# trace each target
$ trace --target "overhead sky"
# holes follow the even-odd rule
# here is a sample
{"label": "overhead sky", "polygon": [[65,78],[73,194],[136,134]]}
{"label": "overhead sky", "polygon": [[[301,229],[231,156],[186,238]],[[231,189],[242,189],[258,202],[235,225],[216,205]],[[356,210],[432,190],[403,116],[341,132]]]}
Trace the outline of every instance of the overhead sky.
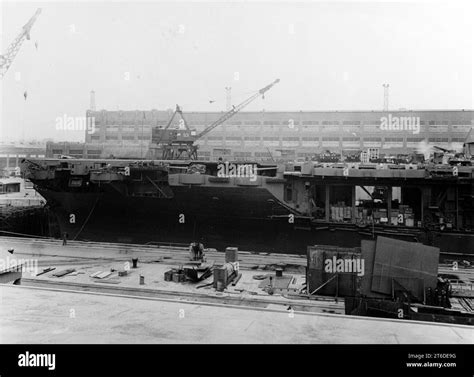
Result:
{"label": "overhead sky", "polygon": [[[474,2],[449,1],[441,2],[330,2],[262,1],[216,2],[212,1],[172,2],[155,1],[85,2],[80,1],[30,2],[1,2],[2,54],[39,6],[42,12],[32,30],[31,40],[25,42],[2,82],[1,123],[3,140],[52,138],[59,140],[63,134],[55,129],[55,119],[64,116],[84,116],[89,106],[89,92],[95,89],[97,109],[132,110],[168,109],[180,104],[184,111],[222,111],[226,106],[225,86],[232,86],[232,102],[236,104],[278,77],[281,81],[267,95],[248,106],[245,110],[380,110],[383,105],[383,82],[390,85],[390,109],[473,109],[473,26]],[[83,139],[83,132],[77,133],[76,141]]]}

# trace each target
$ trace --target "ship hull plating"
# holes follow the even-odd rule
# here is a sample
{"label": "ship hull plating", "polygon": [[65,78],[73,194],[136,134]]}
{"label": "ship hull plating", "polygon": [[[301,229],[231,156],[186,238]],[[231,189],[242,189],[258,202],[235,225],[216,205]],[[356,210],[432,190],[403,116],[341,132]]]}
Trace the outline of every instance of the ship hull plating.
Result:
{"label": "ship hull plating", "polygon": [[292,220],[287,210],[276,204],[274,198],[265,190],[243,188],[229,188],[224,191],[219,188],[182,186],[173,188],[174,194],[173,199],[125,196],[113,191],[106,191],[95,193],[58,192],[39,188],[39,192],[46,198],[59,226],[60,234],[67,233],[69,239],[109,242],[137,243],[141,244],[154,243],[186,243],[201,239],[206,246],[222,249],[228,246],[236,246],[243,250],[304,254],[308,245],[327,244],[345,247],[359,247],[361,239],[372,239],[378,235],[382,235],[409,241],[418,241],[440,247],[442,252],[474,254],[474,235],[433,232],[429,233],[419,230],[416,234],[408,233],[386,234],[382,229],[324,226],[311,224],[297,218]]}

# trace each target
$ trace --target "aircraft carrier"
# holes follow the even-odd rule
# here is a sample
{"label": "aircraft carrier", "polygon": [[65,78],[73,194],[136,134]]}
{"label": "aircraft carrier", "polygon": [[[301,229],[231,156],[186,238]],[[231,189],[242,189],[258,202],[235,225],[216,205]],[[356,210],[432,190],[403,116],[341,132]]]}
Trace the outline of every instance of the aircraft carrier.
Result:
{"label": "aircraft carrier", "polygon": [[[258,163],[146,160],[26,159],[22,162],[22,172],[44,198],[59,227],[56,235],[66,236],[70,239],[134,243],[186,243],[199,240],[210,247],[223,248],[230,244],[244,250],[305,254],[307,245],[321,244],[355,247],[364,239],[374,239],[379,235],[417,242],[438,247],[443,254],[462,255],[474,253],[474,169],[468,157],[455,165],[429,162],[421,164],[409,164],[346,162],[325,163],[312,161],[283,164],[262,164]],[[232,165],[235,170],[223,169]]]}

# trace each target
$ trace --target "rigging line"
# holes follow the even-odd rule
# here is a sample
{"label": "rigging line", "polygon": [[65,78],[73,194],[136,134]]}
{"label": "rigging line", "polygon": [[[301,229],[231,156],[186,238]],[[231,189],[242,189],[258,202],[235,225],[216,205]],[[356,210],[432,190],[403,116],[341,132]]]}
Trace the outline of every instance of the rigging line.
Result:
{"label": "rigging line", "polygon": [[91,210],[85,220],[81,227],[73,239],[73,240],[77,240],[76,239],[82,231],[89,219],[97,204],[100,197],[100,193],[99,193],[93,206]]}
{"label": "rigging line", "polygon": [[8,231],[4,230],[0,230],[0,233],[3,233],[16,235],[20,235],[37,238],[41,238],[54,240],[54,237],[50,237],[37,235],[25,233],[21,233]]}

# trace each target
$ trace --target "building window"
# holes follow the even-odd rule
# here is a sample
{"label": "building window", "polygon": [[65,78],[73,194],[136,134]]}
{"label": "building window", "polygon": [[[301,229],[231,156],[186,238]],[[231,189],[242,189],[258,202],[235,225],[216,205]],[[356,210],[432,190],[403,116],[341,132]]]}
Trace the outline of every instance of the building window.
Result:
{"label": "building window", "polygon": [[417,137],[407,137],[407,142],[412,142],[412,143],[416,142],[420,142],[423,141],[423,138]]}
{"label": "building window", "polygon": [[403,142],[403,138],[390,137],[386,137],[385,140],[385,142]]}
{"label": "building window", "polygon": [[455,132],[469,132],[471,128],[471,125],[463,125],[459,124],[460,123],[462,123],[461,122],[457,123],[459,125],[453,125],[452,127],[452,131]]}
{"label": "building window", "polygon": [[379,137],[367,137],[363,139],[365,140],[363,141],[372,142],[380,142],[383,140]]}
{"label": "building window", "polygon": [[373,119],[375,120],[370,120],[364,121],[364,124],[367,125],[380,125],[381,121],[380,119]]}
{"label": "building window", "polygon": [[360,125],[360,121],[343,121],[343,125]]}
{"label": "building window", "polygon": [[285,195],[284,200],[287,202],[291,202],[293,199],[293,187],[292,183],[287,183],[285,186]]}
{"label": "building window", "polygon": [[429,138],[428,140],[429,142],[440,143],[448,142],[448,138]]}
{"label": "building window", "polygon": [[234,152],[234,157],[241,157],[239,158],[246,157],[251,157],[252,155],[252,153],[250,152]]}
{"label": "building window", "polygon": [[215,148],[217,149],[213,149],[213,156],[231,156],[231,149],[219,149]]}

